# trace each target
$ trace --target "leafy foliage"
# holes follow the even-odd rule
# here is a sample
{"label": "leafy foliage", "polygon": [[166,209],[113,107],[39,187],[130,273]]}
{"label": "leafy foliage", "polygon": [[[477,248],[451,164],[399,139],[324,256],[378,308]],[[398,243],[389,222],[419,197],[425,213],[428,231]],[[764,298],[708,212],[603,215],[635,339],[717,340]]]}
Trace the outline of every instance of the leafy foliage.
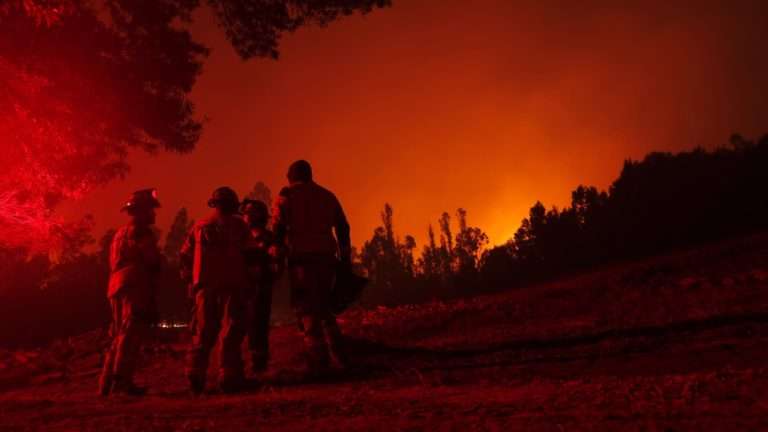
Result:
{"label": "leafy foliage", "polygon": [[372,279],[373,288],[368,295],[368,301],[378,304],[395,304],[429,299],[431,297],[449,297],[458,289],[470,292],[478,280],[481,255],[488,242],[488,236],[479,228],[468,226],[466,218],[467,212],[463,209],[458,209],[459,230],[454,238],[451,228],[451,219],[449,213],[443,213],[439,220],[440,228],[440,246],[437,246],[433,227],[428,227],[429,243],[424,249],[420,258],[416,259],[414,255],[417,245],[413,236],[407,234],[402,242],[396,234],[393,221],[394,211],[390,204],[386,204],[381,214],[382,226],[376,228],[371,239],[364,244],[360,256],[360,264],[368,277]]}
{"label": "leafy foliage", "polygon": [[666,153],[651,153],[641,161],[626,161],[620,175],[607,192],[600,192],[594,187],[579,186],[572,194],[571,206],[560,210],[554,208],[547,210],[539,201],[534,205],[509,244],[495,249],[486,254],[483,272],[487,274],[488,280],[509,281],[510,277],[503,277],[501,267],[505,263],[518,282],[549,276],[605,262],[654,254],[675,248],[768,228],[768,201],[764,189],[768,181],[768,135],[757,142],[748,141],[734,134],[729,145],[711,152],[700,149],[676,154]]}
{"label": "leafy foliage", "polygon": [[280,1],[264,0],[239,1],[235,0],[208,0],[225,32],[228,39],[241,57],[245,59],[256,57],[271,57],[277,59],[279,55],[278,46],[282,34],[294,31],[304,25],[312,24],[324,26],[342,16],[350,15],[355,12],[368,13],[374,9],[390,6],[391,0],[286,0]]}
{"label": "leafy foliage", "polygon": [[415,242],[401,242],[393,230],[393,209],[388,203],[382,213],[382,223],[362,249],[359,263],[375,285],[367,300],[376,304],[397,304],[468,295],[516,286],[597,265],[656,254],[669,250],[768,228],[768,199],[763,189],[768,182],[768,135],[755,143],[734,134],[729,146],[710,151],[699,149],[678,153],[651,153],[641,161],[626,161],[620,176],[606,192],[595,187],[579,185],[572,193],[570,207],[547,209],[540,201],[534,204],[514,235],[507,243],[488,249],[488,239],[481,229],[467,225],[467,210],[458,209],[455,216],[459,230],[454,235],[451,214],[443,213],[437,221],[437,231],[430,224],[426,243],[419,258],[413,256]]}
{"label": "leafy foliage", "polygon": [[[61,227],[51,216],[53,207],[63,199],[80,197],[99,185],[126,174],[129,168],[128,157],[132,150],[186,152],[193,150],[202,130],[202,122],[189,96],[208,53],[207,48],[192,39],[188,29],[192,12],[201,6],[199,0],[0,0],[0,142],[5,150],[0,156],[0,241],[4,245],[47,248],[53,229]],[[387,1],[351,0],[297,1],[209,0],[221,27],[244,58],[259,56],[277,57],[277,46],[280,36],[305,24],[326,24],[340,16],[388,5]]]}
{"label": "leafy foliage", "polygon": [[194,221],[190,220],[188,212],[186,208],[181,208],[177,213],[166,237],[165,244],[163,248],[163,252],[167,259],[172,263],[177,263],[179,258],[179,254],[188,232],[194,224]]}
{"label": "leafy foliage", "polygon": [[265,203],[270,210],[272,206],[272,194],[270,188],[262,181],[258,181],[250,192],[246,194],[245,198],[250,199],[259,200]]}

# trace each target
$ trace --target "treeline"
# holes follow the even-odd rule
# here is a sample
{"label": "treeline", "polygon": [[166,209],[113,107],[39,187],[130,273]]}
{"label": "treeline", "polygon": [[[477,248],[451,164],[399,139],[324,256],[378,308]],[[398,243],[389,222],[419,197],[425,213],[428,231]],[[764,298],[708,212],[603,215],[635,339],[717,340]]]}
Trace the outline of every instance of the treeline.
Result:
{"label": "treeline", "polygon": [[481,267],[483,253],[489,242],[488,237],[481,229],[468,224],[466,210],[460,208],[456,212],[457,229],[454,235],[451,215],[445,211],[438,220],[438,232],[431,224],[428,229],[428,240],[419,257],[415,256],[417,245],[413,236],[407,234],[402,240],[396,235],[394,226],[393,207],[386,203],[380,217],[383,224],[376,228],[371,239],[365,242],[359,252],[355,253],[355,259],[360,271],[370,277],[372,286],[365,295],[364,301],[369,304],[396,304],[427,300],[431,297],[451,297],[474,290]]}
{"label": "treeline", "polygon": [[0,328],[0,346],[23,344],[34,344],[55,338],[78,334],[102,325],[108,321],[109,312],[105,297],[105,290],[109,269],[109,258],[108,239],[104,240],[97,251],[85,254],[82,249],[96,242],[91,235],[92,220],[86,219],[83,223],[66,230],[66,235],[62,240],[62,247],[49,254],[32,254],[21,248],[0,247],[0,314],[3,318],[3,324]]}
{"label": "treeline", "polygon": [[594,187],[579,186],[572,194],[571,205],[561,210],[554,208],[547,210],[539,203],[535,204],[510,243],[502,249],[513,262],[517,278],[540,277],[615,260],[639,257],[768,228],[768,135],[757,142],[748,141],[737,135],[733,135],[728,146],[709,151],[700,148],[682,153],[650,153],[641,161],[626,161],[618,179],[614,181],[607,192],[600,192]]}
{"label": "treeline", "polygon": [[650,153],[641,161],[626,160],[620,175],[605,192],[590,186],[579,186],[572,192],[570,207],[547,209],[540,201],[534,204],[512,239],[500,246],[486,249],[488,239],[480,229],[468,226],[464,209],[457,210],[458,231],[452,235],[450,214],[444,213],[438,222],[438,233],[431,227],[420,257],[413,256],[417,246],[412,236],[406,234],[401,241],[394,231],[391,206],[387,205],[382,213],[382,225],[364,245],[358,257],[361,268],[374,282],[366,300],[372,303],[394,303],[425,300],[434,297],[469,295],[517,286],[608,262],[639,257],[768,228],[768,135],[756,142],[733,135],[728,146],[709,151],[700,148],[682,153]]}
{"label": "treeline", "polygon": [[[768,135],[754,143],[734,134],[729,145],[709,152],[702,149],[679,153],[651,153],[641,161],[626,161],[620,175],[606,191],[583,185],[573,191],[570,205],[560,209],[535,203],[512,239],[500,246],[489,248],[489,239],[481,229],[470,224],[465,209],[458,209],[454,214],[444,213],[427,231],[426,243],[419,246],[412,235],[398,236],[392,206],[386,204],[381,214],[381,224],[355,254],[356,268],[373,281],[362,300],[368,305],[408,303],[470,295],[511,288],[609,262],[644,256],[768,228]],[[109,246],[115,231],[111,229],[97,241],[92,236],[92,220],[62,229],[62,246],[56,254],[40,255],[18,248],[0,247],[0,313],[6,325],[0,326],[0,346],[23,343],[30,344],[71,335],[108,324],[109,316],[105,295],[109,269]],[[159,305],[163,320],[187,321],[188,313],[184,283],[178,277],[178,251],[192,222],[186,210],[181,208],[168,232],[162,236],[164,253],[169,263],[161,281]],[[260,181],[247,196],[270,201],[271,191]]]}

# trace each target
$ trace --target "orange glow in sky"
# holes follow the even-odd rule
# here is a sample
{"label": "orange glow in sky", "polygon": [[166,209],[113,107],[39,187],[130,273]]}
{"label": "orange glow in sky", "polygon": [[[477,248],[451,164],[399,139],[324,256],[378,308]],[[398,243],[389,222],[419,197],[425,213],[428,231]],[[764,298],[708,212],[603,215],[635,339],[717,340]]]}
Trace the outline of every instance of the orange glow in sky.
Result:
{"label": "orange glow in sky", "polygon": [[230,185],[243,194],[261,179],[276,192],[283,184],[289,162],[302,157],[313,163],[318,182],[335,191],[348,212],[355,245],[369,239],[385,202],[393,204],[398,234],[414,234],[422,247],[428,224],[435,222],[443,210],[468,209],[470,224],[482,227],[495,245],[509,239],[535,200],[559,206],[569,203],[571,190],[580,183],[606,188],[618,174],[624,158],[639,158],[651,150],[672,151],[724,144],[734,130],[748,137],[768,132],[768,70],[763,45],[768,36],[764,2],[695,2],[695,7],[658,2],[551,2],[395,0],[394,7],[365,16],[348,17],[323,29],[303,29],[283,40],[281,60],[240,61],[207,14],[198,14],[192,34],[213,50],[193,94],[199,113],[210,118],[198,148],[191,155],[134,155],[132,175],[60,210],[68,219],[91,212],[97,219],[97,234],[122,223],[120,203],[132,190],[157,186],[163,203],[158,225],[166,231],[177,209],[186,205],[196,219],[205,214],[208,195],[218,185]]}

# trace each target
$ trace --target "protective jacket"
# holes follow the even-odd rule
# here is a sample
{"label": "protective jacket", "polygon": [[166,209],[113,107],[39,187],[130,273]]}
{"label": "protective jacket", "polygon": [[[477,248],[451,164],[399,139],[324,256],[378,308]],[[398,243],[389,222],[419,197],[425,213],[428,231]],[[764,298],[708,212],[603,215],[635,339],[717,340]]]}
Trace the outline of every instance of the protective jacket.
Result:
{"label": "protective jacket", "polygon": [[217,290],[243,289],[247,283],[244,252],[249,233],[247,225],[239,216],[215,214],[196,223],[190,231],[180,253],[182,270],[190,279],[193,292],[201,288]]}
{"label": "protective jacket", "polygon": [[108,291],[108,298],[112,298],[119,294],[128,294],[138,299],[143,298],[150,299],[154,294],[155,284],[162,265],[162,257],[157,244],[157,237],[150,227],[140,227],[130,224],[119,229],[113,239],[110,251],[110,266],[111,270]]}
{"label": "protective jacket", "polygon": [[[333,193],[314,182],[310,181],[295,184],[283,189],[277,198],[273,212],[276,241],[281,244],[287,244],[290,255],[295,256],[308,254],[335,255],[348,255],[350,247],[349,230],[349,225],[341,205],[337,198]],[[336,239],[334,235],[334,229],[336,233]]]}

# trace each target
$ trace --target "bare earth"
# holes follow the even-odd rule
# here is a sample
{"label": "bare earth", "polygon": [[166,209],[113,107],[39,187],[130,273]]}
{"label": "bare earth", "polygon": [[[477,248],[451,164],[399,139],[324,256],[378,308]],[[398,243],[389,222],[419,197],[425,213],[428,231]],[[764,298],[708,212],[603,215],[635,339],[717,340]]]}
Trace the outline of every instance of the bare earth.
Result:
{"label": "bare earth", "polygon": [[272,370],[260,389],[234,396],[217,394],[214,389],[198,399],[188,395],[183,377],[184,344],[173,335],[164,335],[147,350],[145,364],[136,380],[152,387],[147,398],[123,397],[104,399],[95,395],[103,336],[99,331],[33,351],[0,351],[0,431],[232,431],[268,429],[291,430],[511,430],[542,431],[617,430],[657,431],[698,430],[727,431],[768,430],[768,236],[761,235],[635,263],[625,264],[547,284],[467,300],[369,311],[353,310],[342,316],[355,367],[347,374],[321,382],[303,383],[296,380],[302,339],[290,324],[274,329]]}

